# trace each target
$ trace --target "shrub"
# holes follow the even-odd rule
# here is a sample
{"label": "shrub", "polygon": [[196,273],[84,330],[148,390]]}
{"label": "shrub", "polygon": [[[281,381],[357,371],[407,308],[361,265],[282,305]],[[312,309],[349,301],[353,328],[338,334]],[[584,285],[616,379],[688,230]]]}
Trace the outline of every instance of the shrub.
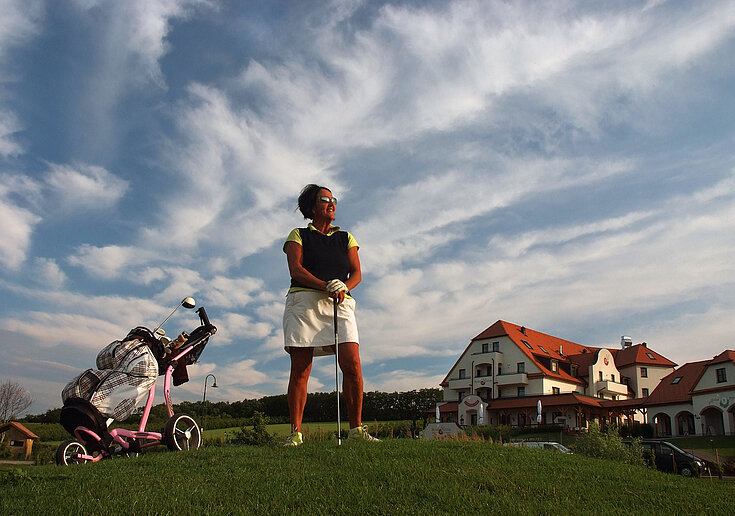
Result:
{"label": "shrub", "polygon": [[24,426],[39,437],[41,441],[61,441],[69,439],[71,436],[60,423],[25,423]]}
{"label": "shrub", "polygon": [[32,455],[35,465],[51,464],[55,463],[55,456],[57,447],[52,445],[37,442],[33,444]]}
{"label": "shrub", "polygon": [[639,439],[634,439],[630,445],[624,444],[615,426],[610,425],[606,431],[602,432],[599,425],[595,423],[591,423],[587,432],[580,435],[572,447],[573,452],[594,457],[616,460],[630,464],[636,464],[645,465]]}
{"label": "shrub", "polygon": [[248,423],[252,425],[252,429],[243,426],[240,431],[234,432],[239,443],[249,445],[255,445],[270,444],[275,440],[275,436],[271,434],[267,431],[268,418],[263,415],[263,413],[256,411]]}

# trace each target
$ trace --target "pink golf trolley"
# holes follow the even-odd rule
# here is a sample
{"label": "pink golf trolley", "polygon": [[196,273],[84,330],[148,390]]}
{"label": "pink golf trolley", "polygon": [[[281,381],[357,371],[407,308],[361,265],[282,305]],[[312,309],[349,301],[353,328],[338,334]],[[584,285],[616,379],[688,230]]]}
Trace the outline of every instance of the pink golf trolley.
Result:
{"label": "pink golf trolley", "polygon": [[[170,393],[171,387],[188,381],[186,366],[196,362],[210,338],[218,330],[209,320],[203,306],[196,310],[201,324],[190,333],[182,332],[174,341],[167,337],[161,327],[180,307],[195,308],[195,301],[187,296],[154,331],[141,327],[133,328],[124,339],[112,342],[97,355],[97,369],[86,370],[69,383],[62,392],[63,406],[59,420],[66,430],[76,438],[61,443],[56,453],[56,464],[65,465],[97,461],[114,456],[133,456],[153,446],[166,445],[171,451],[199,448],[203,442],[199,426],[191,416],[173,411]],[[157,376],[164,375],[164,396],[169,418],[164,428],[159,432],[146,431],[146,427],[153,405]],[[114,421],[125,421],[147,396],[138,431],[120,428],[108,429]]]}

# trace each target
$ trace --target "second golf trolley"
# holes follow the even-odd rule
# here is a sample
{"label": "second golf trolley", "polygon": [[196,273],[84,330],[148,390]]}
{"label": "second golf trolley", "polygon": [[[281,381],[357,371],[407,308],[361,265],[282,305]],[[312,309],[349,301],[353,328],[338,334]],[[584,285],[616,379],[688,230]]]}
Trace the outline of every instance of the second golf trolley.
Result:
{"label": "second golf trolley", "polygon": [[[201,324],[189,333],[183,332],[174,341],[167,337],[161,327],[181,306],[191,309],[195,307],[195,301],[187,296],[154,331],[141,327],[133,328],[123,340],[114,341],[97,355],[97,369],[88,369],[67,385],[62,394],[64,402],[60,418],[62,426],[76,438],[61,443],[56,453],[56,463],[62,465],[99,461],[108,457],[136,455],[153,446],[165,445],[171,450],[199,449],[202,443],[201,429],[190,415],[174,413],[170,395],[171,383],[176,386],[189,380],[185,367],[196,362],[210,338],[218,329],[210,323],[203,306],[196,310]],[[157,432],[147,431],[146,427],[152,409],[158,375],[164,376],[164,396],[169,418],[164,428]],[[124,421],[147,395],[147,399],[137,431],[120,428],[108,429],[113,421]]]}

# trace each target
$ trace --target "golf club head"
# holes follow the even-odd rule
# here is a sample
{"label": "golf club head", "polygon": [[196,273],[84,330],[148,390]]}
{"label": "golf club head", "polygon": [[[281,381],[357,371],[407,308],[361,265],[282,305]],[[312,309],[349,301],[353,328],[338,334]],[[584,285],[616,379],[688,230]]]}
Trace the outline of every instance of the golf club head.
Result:
{"label": "golf club head", "polygon": [[184,308],[191,309],[195,307],[196,305],[194,298],[190,297],[187,297],[182,300],[181,304]]}

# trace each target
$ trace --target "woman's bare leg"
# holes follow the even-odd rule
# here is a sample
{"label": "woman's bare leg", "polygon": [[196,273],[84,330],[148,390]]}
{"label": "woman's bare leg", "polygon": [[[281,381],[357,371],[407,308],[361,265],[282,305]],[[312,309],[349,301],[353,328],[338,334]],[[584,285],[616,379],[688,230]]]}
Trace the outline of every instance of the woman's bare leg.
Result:
{"label": "woman's bare leg", "polygon": [[289,351],[291,359],[291,366],[289,382],[287,394],[292,431],[301,432],[301,427],[305,405],[307,397],[307,386],[312,365],[313,353],[313,348],[298,348],[290,347]]}
{"label": "woman's bare leg", "polygon": [[362,405],[363,397],[363,379],[361,369],[361,363],[359,355],[359,345],[353,342],[339,343],[339,364],[343,374],[343,392],[347,407],[349,420],[350,424],[350,428],[361,426]]}

